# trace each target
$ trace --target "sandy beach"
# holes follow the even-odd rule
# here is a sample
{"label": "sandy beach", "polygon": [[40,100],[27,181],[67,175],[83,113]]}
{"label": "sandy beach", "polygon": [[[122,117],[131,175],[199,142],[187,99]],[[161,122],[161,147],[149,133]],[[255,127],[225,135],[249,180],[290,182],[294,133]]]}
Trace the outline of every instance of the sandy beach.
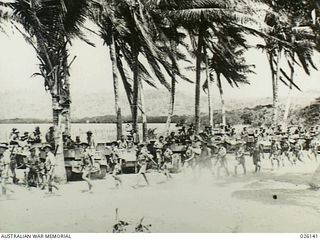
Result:
{"label": "sandy beach", "polygon": [[[104,180],[94,180],[94,193],[82,192],[87,188],[86,183],[81,181],[69,183],[61,186],[59,195],[47,196],[44,191],[33,188],[29,190],[22,186],[11,186],[15,192],[9,199],[1,198],[0,205],[1,220],[0,225],[0,232],[111,232],[115,219],[115,209],[119,208],[119,218],[134,225],[144,216],[144,224],[151,224],[150,232],[187,232],[240,233],[244,232],[253,233],[272,232],[276,233],[289,232],[319,232],[320,207],[319,203],[320,191],[314,191],[309,189],[307,184],[319,163],[309,161],[305,164],[299,162],[295,167],[288,166],[272,171],[268,161],[264,162],[262,172],[257,174],[253,173],[251,159],[247,159],[249,171],[246,176],[241,175],[241,169],[239,176],[223,177],[218,179],[210,175],[208,171],[203,171],[200,179],[194,179],[191,169],[173,175],[173,180],[167,182],[162,174],[154,171],[148,174],[151,186],[142,185],[136,189],[132,188],[136,181],[136,175],[121,175],[123,183],[122,189],[115,189],[113,178],[109,174]],[[228,166],[231,170],[232,163]]]}

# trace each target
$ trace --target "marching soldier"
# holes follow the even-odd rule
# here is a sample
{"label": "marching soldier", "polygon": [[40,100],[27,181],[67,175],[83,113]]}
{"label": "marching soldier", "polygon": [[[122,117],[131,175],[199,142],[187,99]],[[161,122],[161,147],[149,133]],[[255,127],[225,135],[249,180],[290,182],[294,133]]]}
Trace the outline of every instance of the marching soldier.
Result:
{"label": "marching soldier", "polygon": [[146,175],[147,167],[147,160],[152,159],[153,156],[149,153],[147,149],[144,145],[145,144],[141,144],[140,146],[141,148],[139,152],[137,154],[138,164],[140,167],[137,177],[137,182],[135,186],[132,187],[138,187],[139,185],[140,180],[140,176],[142,176],[147,184],[148,185],[150,185]]}
{"label": "marching soldier", "polygon": [[220,145],[218,149],[218,152],[217,159],[214,165],[215,167],[219,162],[219,165],[217,171],[217,175],[219,178],[220,174],[220,170],[223,169],[224,169],[228,177],[230,175],[229,172],[227,164],[227,159],[226,154],[227,156],[226,148],[224,146]]}
{"label": "marching soldier", "polygon": [[261,168],[261,158],[263,155],[262,156],[263,150],[263,149],[262,145],[258,142],[256,142],[254,146],[251,149],[250,155],[251,155],[253,159],[253,163],[255,166],[255,172],[260,172]]}
{"label": "marching soldier", "polygon": [[30,156],[29,154],[26,166],[26,186],[29,188],[33,186],[39,186],[39,179],[38,172],[40,159],[38,154],[36,154],[37,149],[35,148],[37,147],[31,147],[29,151],[30,151]]}
{"label": "marching soldier", "polygon": [[119,174],[120,174],[122,170],[121,161],[120,159],[117,159],[114,166],[113,165],[112,177],[114,178],[115,182],[115,187],[118,188],[122,185],[122,181],[120,177],[119,178]]}
{"label": "marching soldier", "polygon": [[157,158],[156,160],[158,164],[158,166],[161,166],[162,162],[163,149],[166,143],[163,136],[160,136],[156,142],[154,143],[154,147],[156,150],[156,158]]}
{"label": "marching soldier", "polygon": [[285,166],[284,161],[285,157],[289,161],[292,166],[293,164],[293,163],[290,158],[291,157],[290,154],[291,149],[289,141],[287,139],[282,142],[281,151],[281,156],[282,164],[283,168]]}
{"label": "marching soldier", "polygon": [[11,153],[7,144],[0,144],[0,169],[1,185],[1,189],[2,195],[7,195],[7,191],[9,191],[12,193],[14,193],[14,191],[10,189],[7,185],[7,182],[9,178],[10,172]]}
{"label": "marching soldier", "polygon": [[[48,192],[49,194],[53,194],[53,189],[54,187],[57,191],[58,190],[60,189],[54,183],[56,175],[56,164],[57,166],[56,158],[53,152],[52,146],[49,144],[48,144],[43,147],[43,148],[46,154],[45,165],[46,178],[47,182],[46,184],[48,187]],[[45,187],[44,185],[43,189]]]}
{"label": "marching soldier", "polygon": [[[200,157],[199,159],[200,161],[199,171],[201,171],[202,168],[207,168],[213,176],[214,174],[214,173],[212,165],[212,153],[210,148],[208,148],[207,144],[205,141],[202,145]],[[201,175],[201,172],[200,173]]]}
{"label": "marching soldier", "polygon": [[168,147],[167,147],[163,154],[163,159],[164,161],[162,167],[161,166],[163,174],[165,175],[167,180],[172,179],[172,177],[169,170],[171,166],[172,162],[173,153],[171,149]]}
{"label": "marching soldier", "polygon": [[235,175],[237,175],[237,172],[238,166],[242,166],[244,174],[245,175],[246,175],[246,171],[245,158],[245,154],[244,156],[245,150],[243,143],[242,146],[241,144],[236,152],[236,163],[234,171],[235,171]]}
{"label": "marching soldier", "polygon": [[313,138],[310,143],[309,146],[309,151],[308,156],[310,160],[314,159],[314,160],[318,161],[317,157],[318,155],[318,146],[319,146],[318,142],[316,138]]}
{"label": "marching soldier", "polygon": [[303,163],[305,162],[302,159],[303,152],[301,151],[303,151],[303,147],[301,143],[298,142],[300,141],[296,141],[295,146],[294,144],[293,154],[294,158],[293,159],[294,164],[296,164],[297,160]]}
{"label": "marching soldier", "polygon": [[93,185],[91,182],[90,175],[91,177],[91,172],[93,168],[93,156],[91,155],[91,151],[89,151],[88,147],[90,146],[86,144],[82,144],[84,147],[84,155],[82,161],[82,179],[87,182],[89,189],[89,190],[87,191],[92,192],[92,189]]}
{"label": "marching soldier", "polygon": [[277,140],[273,139],[271,145],[270,155],[270,159],[272,167],[273,170],[274,166],[274,161],[278,162],[277,163],[278,169],[280,166],[280,160],[281,148],[279,142]]}

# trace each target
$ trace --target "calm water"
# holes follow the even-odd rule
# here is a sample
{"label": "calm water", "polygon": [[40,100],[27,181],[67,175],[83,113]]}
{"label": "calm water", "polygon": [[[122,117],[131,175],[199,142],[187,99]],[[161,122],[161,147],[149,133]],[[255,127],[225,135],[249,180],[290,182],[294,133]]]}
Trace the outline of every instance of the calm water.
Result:
{"label": "calm water", "polygon": [[[115,140],[116,136],[116,124],[95,124],[90,123],[86,124],[72,124],[71,134],[74,140],[76,135],[80,137],[83,142],[86,138],[86,132],[90,130],[93,134],[96,143],[101,142],[106,142]],[[32,132],[36,126],[39,126],[43,137],[51,125],[49,124],[0,124],[0,142],[7,142],[12,128],[17,128],[20,132],[20,137],[25,131]],[[151,123],[147,125],[149,129],[156,129],[156,134],[160,135],[165,133],[165,123]],[[124,123],[123,128],[124,135],[127,130],[131,129]],[[171,124],[171,130],[175,130],[175,124]],[[139,125],[140,131],[141,132],[142,127],[143,126]]]}

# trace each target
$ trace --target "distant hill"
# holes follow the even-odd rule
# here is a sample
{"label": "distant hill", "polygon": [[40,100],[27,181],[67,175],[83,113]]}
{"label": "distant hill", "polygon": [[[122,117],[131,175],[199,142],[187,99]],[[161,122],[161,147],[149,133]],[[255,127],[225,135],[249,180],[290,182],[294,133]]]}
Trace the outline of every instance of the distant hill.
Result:
{"label": "distant hill", "polygon": [[[0,93],[0,119],[18,119],[51,119],[51,99],[49,94],[44,92],[39,93],[35,93],[30,90],[19,91],[13,90],[10,92]],[[114,115],[114,99],[113,94],[107,93],[99,92],[90,94],[76,94],[72,99],[72,118],[76,120],[87,118],[95,118],[98,116],[106,116]],[[146,110],[148,117],[157,116],[166,116],[168,111],[169,93],[163,90],[145,90]],[[228,111],[247,108],[252,108],[258,105],[267,105],[272,103],[272,98],[242,98],[237,97],[226,99],[226,107]],[[177,92],[175,108],[175,114],[179,116],[186,115],[194,115],[194,96],[181,92]],[[294,106],[294,110],[308,106],[315,99],[320,96],[320,91],[309,92],[297,97],[293,100]],[[130,109],[124,95],[120,99],[120,104],[122,107],[122,112],[124,116],[130,116]],[[207,114],[207,99],[204,92],[201,99],[201,113]],[[214,109],[220,109],[220,99],[214,96]],[[286,99],[280,99],[280,102],[284,103]]]}

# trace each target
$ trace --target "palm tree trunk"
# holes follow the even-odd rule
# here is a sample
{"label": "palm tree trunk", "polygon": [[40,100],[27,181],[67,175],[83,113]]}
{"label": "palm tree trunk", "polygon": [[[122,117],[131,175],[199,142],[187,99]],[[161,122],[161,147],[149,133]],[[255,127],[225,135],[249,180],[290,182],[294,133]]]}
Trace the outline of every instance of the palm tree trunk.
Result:
{"label": "palm tree trunk", "polygon": [[169,135],[171,122],[172,121],[172,117],[174,112],[175,96],[176,92],[176,81],[175,76],[172,76],[171,80],[171,84],[170,97],[169,106],[168,115],[166,123],[166,135]]}
{"label": "palm tree trunk", "polygon": [[116,46],[115,45],[116,49],[116,55],[117,69],[121,77],[122,81],[126,94],[129,106],[130,106],[131,113],[133,116],[132,101],[133,95],[131,91],[131,87],[130,83],[129,83],[125,72],[123,66],[121,59],[119,56],[120,52],[118,47]]}
{"label": "palm tree trunk", "polygon": [[206,53],[205,55],[206,73],[206,80],[208,84],[208,107],[209,121],[209,125],[213,130],[213,116],[212,105],[213,107],[212,98],[212,83],[209,72],[208,59],[208,57]]}
{"label": "palm tree trunk", "polygon": [[277,54],[276,59],[276,63],[275,76],[273,79],[273,84],[272,82],[273,90],[273,106],[274,110],[273,119],[273,123],[277,125],[278,124],[279,116],[279,98],[278,94],[279,88],[279,83],[280,65],[279,67],[280,59],[280,51],[278,51]]}
{"label": "palm tree trunk", "polygon": [[143,84],[141,80],[139,81],[139,85],[140,103],[140,109],[142,117],[142,133],[143,141],[146,142],[148,137],[147,134],[147,117],[145,107],[145,101],[143,89]]}
{"label": "palm tree trunk", "polygon": [[53,94],[52,95],[52,105],[53,119],[54,133],[55,147],[54,151],[56,158],[57,164],[55,168],[55,173],[60,182],[64,183],[67,181],[66,174],[64,159],[63,146],[62,129],[62,125],[61,121],[63,116],[62,117],[61,110],[58,100],[57,95]]}
{"label": "palm tree trunk", "polygon": [[[66,58],[66,59],[64,62],[64,72],[65,84],[64,82],[65,87],[65,91],[67,103],[66,104],[64,107],[64,114],[65,124],[65,129],[64,131],[66,135],[71,136],[71,103],[70,84],[70,80],[68,66],[67,57]],[[67,56],[67,52],[66,53],[65,57],[66,55]]]}
{"label": "palm tree trunk", "polygon": [[138,57],[139,53],[135,46],[134,48],[133,46],[133,76],[134,74],[133,81],[133,93],[132,110],[132,127],[134,131],[138,134],[138,105],[139,87],[139,76],[138,61]]}
{"label": "palm tree trunk", "polygon": [[[171,83],[170,97],[169,106],[168,115],[166,123],[166,135],[168,136],[170,131],[170,127],[172,119],[172,118],[174,111],[175,98],[176,90],[176,82],[175,73],[174,71],[172,72]],[[171,42],[171,47],[174,52],[175,52],[176,48],[175,50],[176,47],[174,42]],[[173,67],[173,62],[172,65]]]}
{"label": "palm tree trunk", "polygon": [[291,70],[291,77],[290,75],[291,80],[289,88],[288,96],[286,106],[284,115],[283,119],[283,123],[286,125],[287,125],[287,121],[289,114],[291,105],[293,90],[294,73],[294,53],[293,51],[291,58],[291,64],[290,68]]}
{"label": "palm tree trunk", "polygon": [[119,85],[117,69],[116,57],[116,53],[114,36],[112,36],[112,42],[110,45],[110,57],[112,65],[113,81],[114,92],[115,102],[116,123],[117,135],[117,140],[120,140],[122,135],[122,122],[121,109],[119,105]]}
{"label": "palm tree trunk", "polygon": [[223,89],[221,81],[220,73],[217,73],[217,85],[219,90],[221,102],[221,106],[222,120],[222,125],[225,126],[226,126],[226,116],[225,103]]}
{"label": "palm tree trunk", "polygon": [[203,41],[202,36],[203,38],[202,28],[200,27],[198,39],[198,43],[196,55],[196,73],[195,100],[195,130],[196,134],[198,134],[200,130],[200,93],[201,73],[201,69],[202,55]]}

